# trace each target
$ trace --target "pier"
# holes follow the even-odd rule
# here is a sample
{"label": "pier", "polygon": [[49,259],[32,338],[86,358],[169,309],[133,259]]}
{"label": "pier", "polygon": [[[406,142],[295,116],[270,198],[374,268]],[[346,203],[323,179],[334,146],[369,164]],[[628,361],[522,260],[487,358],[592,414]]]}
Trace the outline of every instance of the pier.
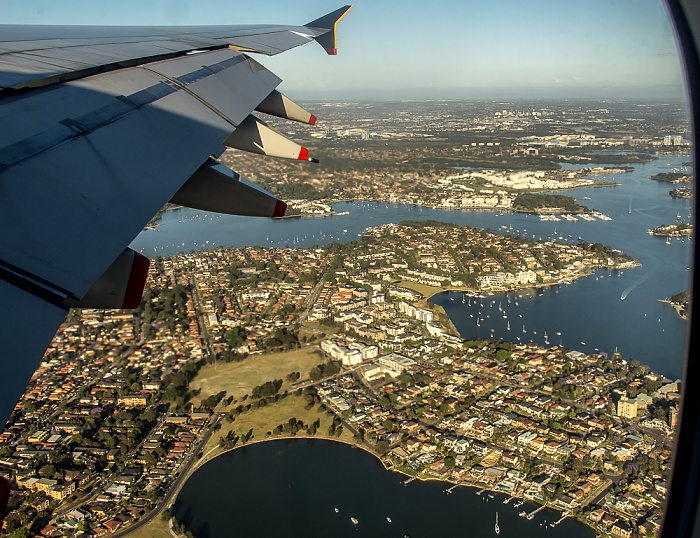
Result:
{"label": "pier", "polygon": [[443,491],[447,494],[451,494],[454,489],[458,487],[458,484],[455,484],[453,485]]}
{"label": "pier", "polygon": [[415,476],[413,476],[404,481],[403,484],[405,486],[409,483],[417,479],[417,477]]}
{"label": "pier", "polygon": [[540,507],[536,509],[532,512],[526,516],[528,520],[532,520],[534,516],[545,508],[546,508],[546,505],[541,505]]}
{"label": "pier", "polygon": [[556,521],[550,524],[550,527],[555,527],[559,524],[570,515],[570,512],[569,511],[565,511],[560,518]]}

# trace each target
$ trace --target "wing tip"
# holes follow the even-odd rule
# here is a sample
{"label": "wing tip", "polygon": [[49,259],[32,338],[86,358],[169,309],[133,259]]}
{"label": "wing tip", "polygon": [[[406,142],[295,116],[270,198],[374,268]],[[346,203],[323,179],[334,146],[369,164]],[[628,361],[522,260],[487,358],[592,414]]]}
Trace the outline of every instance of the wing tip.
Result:
{"label": "wing tip", "polygon": [[313,38],[324,48],[328,55],[337,55],[337,24],[353,9],[354,5],[346,5],[313,21],[309,22],[304,26],[325,29],[328,31],[320,35]]}

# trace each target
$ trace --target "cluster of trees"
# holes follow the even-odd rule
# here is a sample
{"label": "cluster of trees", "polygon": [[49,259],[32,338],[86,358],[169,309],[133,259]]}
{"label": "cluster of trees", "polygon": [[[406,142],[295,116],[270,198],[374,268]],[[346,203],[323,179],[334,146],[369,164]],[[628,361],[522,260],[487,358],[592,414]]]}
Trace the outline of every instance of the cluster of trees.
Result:
{"label": "cluster of trees", "polygon": [[283,350],[285,351],[297,348],[299,345],[299,340],[297,331],[278,327],[274,332],[271,337],[264,341],[264,351],[279,350]]}
{"label": "cluster of trees", "polygon": [[308,410],[312,408],[316,405],[320,403],[320,398],[317,393],[315,388],[311,387],[305,389],[302,395],[305,402],[305,409]]}
{"label": "cluster of trees", "polygon": [[311,380],[316,381],[321,379],[335,374],[339,372],[340,368],[339,364],[333,361],[328,361],[328,362],[317,365],[312,368],[309,372],[309,376]]}
{"label": "cluster of trees", "polygon": [[513,209],[521,211],[537,211],[543,209],[560,209],[567,212],[587,212],[589,209],[577,203],[575,199],[569,196],[550,194],[526,193],[521,193],[515,199],[513,203]]}
{"label": "cluster of trees", "polygon": [[224,436],[220,436],[219,441],[219,447],[226,450],[229,450],[235,447],[239,440],[239,438],[232,429]]}
{"label": "cluster of trees", "polygon": [[303,421],[292,417],[287,422],[280,424],[273,429],[272,434],[277,435],[281,434],[294,435],[300,430],[304,430],[311,435],[314,435],[320,425],[320,419],[317,419],[311,426],[307,426]]}
{"label": "cluster of trees", "polygon": [[274,379],[276,380],[266,382],[261,385],[254,387],[251,393],[251,397],[256,399],[270,396],[274,395],[278,393],[283,383],[283,381],[279,379]]}
{"label": "cluster of trees", "polygon": [[196,393],[189,390],[189,381],[193,379],[205,361],[194,361],[190,360],[179,370],[166,374],[163,378],[163,385],[165,389],[162,395],[163,399],[174,403],[176,412],[184,411],[187,404]]}
{"label": "cluster of trees", "polygon": [[328,428],[328,436],[334,436],[338,437],[342,434],[343,428],[341,419],[335,416],[332,422]]}
{"label": "cluster of trees", "polygon": [[299,371],[294,371],[289,374],[285,377],[286,381],[290,382],[294,382],[300,379],[301,375]]}
{"label": "cluster of trees", "polygon": [[312,184],[301,182],[294,182],[286,183],[277,181],[273,181],[267,177],[263,176],[256,179],[256,182],[262,187],[281,199],[293,199],[316,200],[320,200],[328,197],[332,193],[315,188]]}
{"label": "cluster of trees", "polygon": [[215,395],[208,396],[207,398],[203,398],[199,407],[212,411],[226,395],[226,391],[222,391]]}
{"label": "cluster of trees", "polygon": [[154,322],[167,325],[172,333],[178,325],[185,329],[187,328],[187,310],[186,306],[189,290],[180,283],[170,288],[156,287],[150,287],[145,290],[143,297],[143,320],[142,329],[144,338],[150,338],[153,334],[153,328],[152,326]]}
{"label": "cluster of trees", "polygon": [[653,180],[661,182],[672,183],[681,181],[686,180],[690,183],[690,175],[678,172],[662,172],[654,175],[649,178]]}
{"label": "cluster of trees", "polygon": [[228,363],[231,362],[240,362],[248,358],[248,353],[241,353],[229,350],[225,350],[223,351],[218,351],[214,356],[210,356],[206,357],[207,364],[213,364],[216,362]]}
{"label": "cluster of trees", "polygon": [[672,296],[671,299],[672,304],[676,304],[681,305],[686,309],[688,308],[690,299],[690,294],[688,290],[686,290]]}

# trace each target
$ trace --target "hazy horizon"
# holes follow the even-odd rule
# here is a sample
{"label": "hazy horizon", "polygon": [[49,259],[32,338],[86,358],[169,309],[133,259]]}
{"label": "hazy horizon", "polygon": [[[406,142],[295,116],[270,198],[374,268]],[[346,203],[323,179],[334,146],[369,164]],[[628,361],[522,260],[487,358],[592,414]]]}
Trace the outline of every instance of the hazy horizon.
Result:
{"label": "hazy horizon", "polygon": [[[675,37],[663,0],[592,0],[574,3],[543,0],[494,0],[489,2],[436,0],[430,3],[408,0],[399,5],[384,1],[357,2],[353,10],[338,24],[338,56],[330,57],[313,43],[272,57],[254,55],[257,60],[284,80],[280,88],[295,99],[358,99],[549,98],[634,98],[685,101],[684,77]],[[3,23],[136,25],[269,24],[302,25],[340,7],[344,2],[333,0],[309,0],[300,5],[279,0],[267,0],[258,4],[205,0],[157,0],[147,3],[131,0],[98,3],[87,0],[67,0],[59,4],[45,0],[37,0],[31,3],[9,2],[3,5]]]}

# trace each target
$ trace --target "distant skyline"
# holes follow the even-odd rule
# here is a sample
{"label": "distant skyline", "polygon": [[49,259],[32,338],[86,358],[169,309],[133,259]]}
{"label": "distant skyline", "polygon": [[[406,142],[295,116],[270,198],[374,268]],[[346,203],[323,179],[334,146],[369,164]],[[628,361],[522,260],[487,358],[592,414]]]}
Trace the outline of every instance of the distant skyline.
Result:
{"label": "distant skyline", "polygon": [[[684,81],[673,30],[663,0],[589,0],[576,2],[552,0],[426,1],[407,0],[399,3],[376,0],[360,2],[339,25],[339,56],[328,58],[319,46],[311,44],[274,57],[255,57],[283,79],[281,90],[298,99],[386,99],[541,98],[630,97],[684,100]],[[96,2],[87,0],[2,2],[2,23],[32,24],[180,25],[265,23],[301,25],[343,5],[342,1],[308,0],[299,3],[277,0],[255,3],[214,0],[175,0]]]}

